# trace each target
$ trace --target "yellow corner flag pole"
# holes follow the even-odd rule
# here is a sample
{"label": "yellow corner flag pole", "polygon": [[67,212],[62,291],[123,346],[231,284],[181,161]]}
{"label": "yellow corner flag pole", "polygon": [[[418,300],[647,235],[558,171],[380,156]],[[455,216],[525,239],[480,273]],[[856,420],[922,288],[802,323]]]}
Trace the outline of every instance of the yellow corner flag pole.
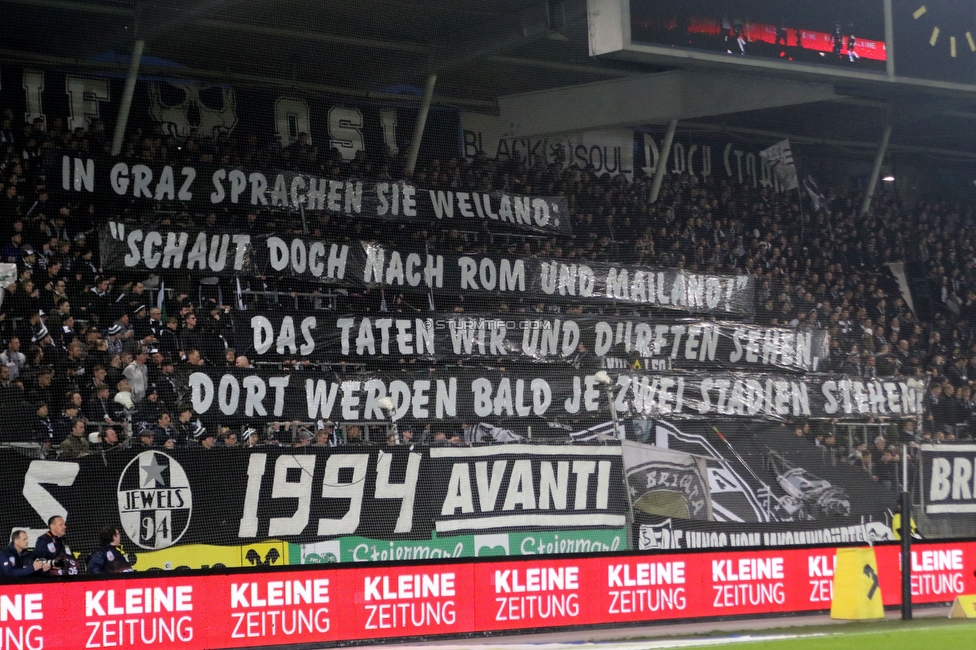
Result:
{"label": "yellow corner flag pole", "polygon": [[833,597],[830,616],[834,619],[852,620],[879,619],[884,617],[884,612],[875,553],[873,547],[860,547],[856,548],[839,548],[836,552],[836,564],[833,581]]}

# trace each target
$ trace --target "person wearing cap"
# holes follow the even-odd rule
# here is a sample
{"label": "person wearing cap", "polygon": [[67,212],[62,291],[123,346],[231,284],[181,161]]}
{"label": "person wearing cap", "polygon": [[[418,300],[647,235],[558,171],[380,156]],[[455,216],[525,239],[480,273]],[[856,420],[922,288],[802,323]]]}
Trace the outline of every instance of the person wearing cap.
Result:
{"label": "person wearing cap", "polygon": [[38,265],[38,258],[36,252],[30,244],[28,244],[23,248],[20,263],[20,270],[35,271]]}
{"label": "person wearing cap", "polygon": [[82,457],[90,452],[90,444],[87,438],[85,428],[85,421],[79,418],[73,421],[70,435],[59,445],[58,456],[58,460],[70,460]]}
{"label": "person wearing cap", "polygon": [[[150,346],[146,348],[149,355],[146,365],[148,372],[149,383],[150,387],[154,387],[158,390],[163,382],[162,369],[161,365],[163,361],[163,356],[157,347]],[[160,400],[163,401],[164,396],[160,392]]]}
{"label": "person wearing cap", "polygon": [[199,441],[201,449],[210,450],[216,448],[216,435],[214,432],[206,430],[202,425],[198,427],[198,431],[195,435],[195,438]]}
{"label": "person wearing cap", "polygon": [[109,354],[121,354],[124,349],[124,344],[122,338],[123,329],[119,324],[114,324],[105,331],[105,341],[106,339]]}
{"label": "person wearing cap", "polygon": [[43,325],[32,335],[32,343],[37,346],[44,347],[52,345],[52,340],[49,331],[45,325]]}
{"label": "person wearing cap", "polygon": [[260,439],[257,429],[249,426],[243,433],[243,439],[245,448],[250,448],[258,446]]}
{"label": "person wearing cap", "polygon": [[155,435],[153,430],[145,426],[140,424],[137,436],[138,441],[136,445],[145,448],[153,448],[155,445]]}
{"label": "person wearing cap", "polygon": [[141,349],[135,356],[134,360],[123,370],[123,374],[129,381],[132,393],[133,401],[137,403],[144,399],[148,390],[149,384],[149,374],[146,364],[149,354],[148,349]]}
{"label": "person wearing cap", "polygon": [[183,389],[177,382],[175,372],[175,365],[171,357],[165,357],[160,361],[159,371],[159,375],[155,384],[156,388],[159,393],[160,401],[164,403],[168,408],[175,410],[180,402],[179,397]]}
{"label": "person wearing cap", "polygon": [[140,422],[145,422],[149,424],[155,423],[162,414],[167,410],[159,397],[159,395],[154,386],[150,386],[145,399],[137,403],[136,408],[136,413],[134,420]]}
{"label": "person wearing cap", "polygon": [[164,357],[157,345],[149,345],[147,348],[149,355],[149,359],[150,377],[154,384],[158,377]]}
{"label": "person wearing cap", "polygon": [[80,412],[78,406],[69,400],[65,405],[63,410],[54,425],[54,444],[58,445],[68,438],[76,420],[80,419],[84,420],[84,417],[80,417]]}
{"label": "person wearing cap", "polygon": [[141,305],[133,311],[132,325],[134,333],[134,338],[139,345],[149,348],[154,347],[157,342],[156,336],[149,327],[148,311],[145,305]]}
{"label": "person wearing cap", "polygon": [[122,330],[122,338],[124,342],[135,341],[135,333],[130,321],[129,314],[127,313],[122,313],[114,324],[119,325]]}
{"label": "person wearing cap", "polygon": [[29,440],[26,436],[17,442],[26,442],[32,440],[42,444],[46,449],[50,449],[54,443],[56,433],[54,425],[50,417],[48,404],[43,401],[36,403],[35,410],[35,417],[31,428],[32,434]]}
{"label": "person wearing cap", "polygon": [[294,445],[296,447],[301,447],[310,446],[314,439],[313,433],[304,427],[300,427],[297,432],[296,441]]}

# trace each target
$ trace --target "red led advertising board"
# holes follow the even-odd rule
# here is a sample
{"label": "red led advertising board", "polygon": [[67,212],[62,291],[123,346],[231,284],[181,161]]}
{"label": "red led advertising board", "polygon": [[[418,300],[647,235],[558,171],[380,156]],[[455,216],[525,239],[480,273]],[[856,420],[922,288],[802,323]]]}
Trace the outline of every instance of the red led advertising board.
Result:
{"label": "red led advertising board", "polygon": [[[318,570],[280,570],[187,576],[158,575],[114,579],[0,585],[0,648],[35,650],[62,648],[147,648],[154,645],[190,650],[457,634],[539,628],[825,610],[830,608],[835,548],[761,551],[617,555],[579,558],[485,561],[397,566],[344,567]],[[913,600],[917,603],[949,602],[959,594],[976,592],[976,542],[915,544],[912,570]],[[900,604],[900,548],[890,545],[876,548],[882,600],[888,607]]]}

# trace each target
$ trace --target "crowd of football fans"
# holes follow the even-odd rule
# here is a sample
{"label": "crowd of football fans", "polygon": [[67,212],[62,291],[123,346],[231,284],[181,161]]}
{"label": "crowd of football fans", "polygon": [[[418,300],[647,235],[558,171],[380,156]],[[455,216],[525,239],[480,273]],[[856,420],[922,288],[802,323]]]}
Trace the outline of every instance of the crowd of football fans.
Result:
{"label": "crowd of football fans", "polygon": [[[859,215],[860,197],[842,189],[830,190],[820,210],[800,206],[796,197],[714,176],[666,175],[658,201],[650,203],[650,179],[598,176],[591,170],[519,159],[493,160],[481,154],[473,159],[421,160],[412,181],[421,188],[489,190],[564,196],[573,215],[572,236],[545,236],[493,231],[486,224],[471,231],[370,222],[324,211],[305,213],[308,236],[340,241],[412,242],[469,254],[501,251],[570,260],[608,260],[694,270],[752,274],[757,279],[756,322],[799,328],[827,328],[832,338],[827,370],[861,376],[926,374],[933,380],[926,421],[896,436],[904,441],[970,439],[976,408],[976,230],[968,225],[973,207],[911,200],[890,193],[876,198],[868,215]],[[186,276],[164,278],[103,271],[99,264],[97,226],[106,219],[142,219],[151,210],[167,226],[253,233],[302,233],[298,214],[241,208],[202,211],[100,202],[96,196],[67,200],[45,170],[59,168],[61,154],[105,156],[109,144],[103,124],[95,120],[89,129],[66,130],[60,117],[26,124],[8,109],[0,114],[0,261],[16,263],[19,277],[6,290],[0,310],[0,435],[5,442],[40,443],[46,454],[67,458],[124,444],[212,448],[267,444],[276,430],[289,433],[280,438],[298,444],[348,443],[349,432],[334,433],[332,423],[304,426],[276,422],[259,432],[238,422],[200,424],[186,406],[186,377],[200,366],[252,366],[246,355],[250,334],[235,325],[235,313],[242,308],[276,309],[285,300],[306,310],[321,307],[321,287],[282,277],[244,278],[244,295],[226,281],[203,285]],[[138,133],[127,141],[122,154],[129,160],[289,169],[335,178],[403,179],[406,152],[343,159],[338,151],[313,147],[305,137],[286,147],[267,145],[241,128],[229,135],[178,138]],[[332,308],[356,313],[445,311],[514,312],[568,308],[503,297],[485,298],[368,291],[335,297]],[[883,265],[903,261],[932,286],[922,314],[911,310]],[[582,305],[571,307],[576,312],[647,316],[647,310],[627,305]],[[833,453],[871,471],[872,453],[864,444]],[[810,433],[797,429],[827,447],[843,444],[827,428]],[[438,433],[437,444],[457,443],[459,431]],[[874,455],[898,454],[882,437]],[[291,368],[309,364],[308,360],[285,359]]]}

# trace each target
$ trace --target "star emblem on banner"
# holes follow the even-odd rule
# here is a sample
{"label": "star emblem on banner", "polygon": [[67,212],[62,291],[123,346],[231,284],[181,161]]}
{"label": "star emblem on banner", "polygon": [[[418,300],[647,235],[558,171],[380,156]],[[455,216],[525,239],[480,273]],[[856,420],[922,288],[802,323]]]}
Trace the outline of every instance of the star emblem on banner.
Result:
{"label": "star emblem on banner", "polygon": [[[157,454],[152,454],[150,463],[141,465],[140,468],[145,478],[142,483],[142,487],[157,487],[165,485],[163,473],[167,468],[157,462]],[[152,480],[156,482],[151,484]]]}

